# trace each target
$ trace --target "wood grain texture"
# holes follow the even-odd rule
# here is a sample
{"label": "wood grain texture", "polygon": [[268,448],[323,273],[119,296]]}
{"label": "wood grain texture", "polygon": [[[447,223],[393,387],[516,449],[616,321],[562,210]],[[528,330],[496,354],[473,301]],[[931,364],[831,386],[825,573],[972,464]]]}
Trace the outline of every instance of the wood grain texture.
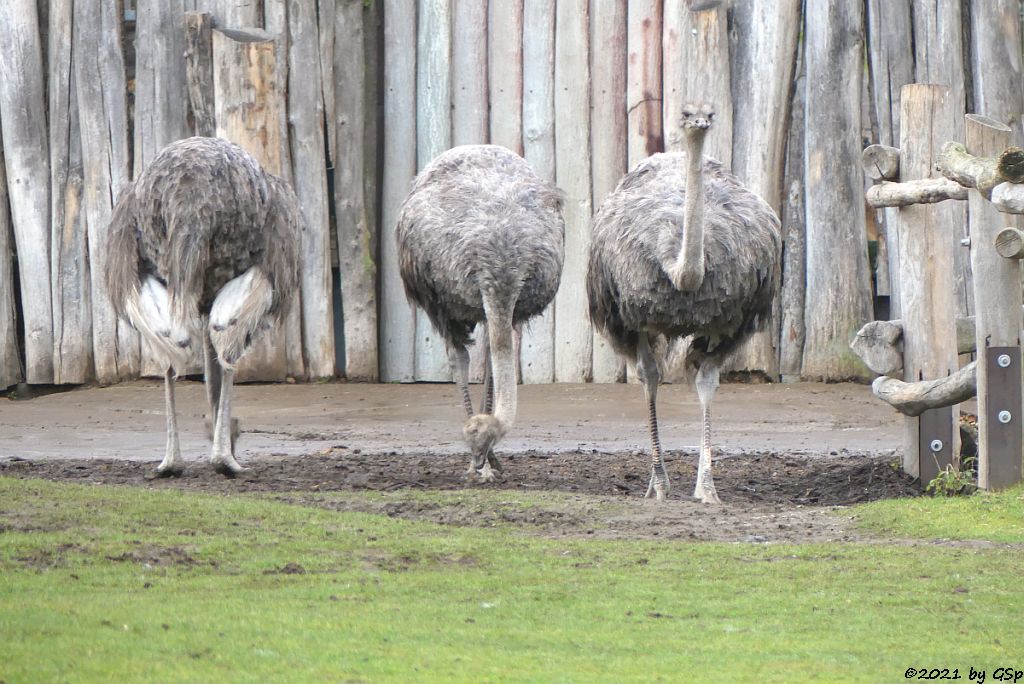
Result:
{"label": "wood grain texture", "polygon": [[[666,148],[662,115],[663,97],[662,60],[663,54],[662,35],[663,5],[662,0],[630,0],[627,18],[627,64],[628,166],[631,170],[643,159]],[[682,13],[681,3],[672,2],[667,13]],[[674,60],[681,58],[681,47],[679,51],[670,51],[668,58]],[[671,72],[668,78],[675,78]]]}
{"label": "wood grain texture", "polygon": [[[421,170],[433,159],[451,146],[451,0],[418,0],[417,32],[416,91],[417,170]],[[416,311],[415,363],[415,379],[419,381],[450,381],[451,373],[444,341],[434,330],[427,316]]]}
{"label": "wood grain texture", "polygon": [[[554,63],[555,43],[555,0],[524,0],[524,25],[530,27],[523,35],[523,136],[524,156],[536,173],[543,178],[554,181],[556,176],[555,165]],[[554,381],[554,303],[541,315],[530,322],[522,331],[520,355],[520,365],[523,383],[549,383]]]}
{"label": "wood grain texture", "polygon": [[592,379],[593,332],[589,319],[585,280],[590,239],[590,224],[592,212],[591,190],[590,135],[589,9],[587,0],[556,0],[555,64],[555,135],[556,183],[566,194],[564,212],[566,228],[565,239],[565,257],[561,285],[555,299],[555,382],[586,382]]}
{"label": "wood grain texture", "polygon": [[1010,144],[1021,146],[1024,142],[1021,117],[1024,110],[1024,89],[1022,91],[1020,5],[1019,0],[987,0],[983,2],[969,2],[971,37],[971,67],[973,91],[973,105],[969,110],[987,116],[1007,125],[1011,128]]}
{"label": "wood grain texture", "polygon": [[74,36],[75,48],[74,66],[81,133],[81,150],[83,174],[83,208],[87,223],[91,288],[93,354],[96,360],[96,378],[102,383],[138,375],[141,360],[138,336],[125,321],[118,321],[105,286],[106,256],[104,246],[115,199],[130,181],[131,163],[128,135],[127,79],[122,53],[120,4],[115,0],[104,0],[93,3],[76,3]]}
{"label": "wood grain texture", "polygon": [[12,236],[2,135],[0,131],[0,389],[4,389],[23,380],[22,367],[18,344],[17,315],[15,307],[15,282],[11,256],[13,251]]}
{"label": "wood grain texture", "polygon": [[18,259],[26,359],[25,376],[28,383],[53,383],[53,339],[50,276],[50,224],[48,156],[48,143],[46,130],[45,75],[43,69],[41,40],[35,2],[31,0],[11,0],[0,4],[0,122],[2,126],[8,193]]}
{"label": "wood grain texture", "polygon": [[[627,171],[628,153],[628,120],[626,108],[627,78],[627,19],[628,3],[624,0],[602,0],[591,5],[591,65],[592,69],[591,150],[593,209],[597,209]],[[626,364],[601,334],[595,332],[593,343],[593,382],[620,382],[624,380]]]}
{"label": "wood grain texture", "polygon": [[[337,157],[336,127],[332,123],[336,121],[335,111],[336,101],[336,79],[334,74],[336,26],[339,20],[339,15],[344,13],[346,1],[352,3],[359,0],[317,0],[317,33],[319,40],[320,87],[321,89],[320,98],[323,104],[327,153],[326,156],[328,168],[333,168]],[[362,66],[366,58],[361,55],[354,66]],[[356,27],[362,32],[361,13]],[[354,15],[353,11],[349,9],[349,14]],[[333,201],[331,197],[328,202]]]}
{"label": "wood grain texture", "polygon": [[209,137],[215,134],[215,124],[212,61],[212,13],[187,12],[185,16],[186,34],[186,50],[185,54],[186,70],[186,80],[189,97],[189,103],[195,135]]}
{"label": "wood grain texture", "polygon": [[490,3],[488,23],[488,69],[490,112],[490,142],[507,148],[521,155],[523,151],[522,136],[523,53],[522,43],[524,29],[523,16],[523,0],[504,0]]}
{"label": "wood grain texture", "polygon": [[795,79],[784,174],[785,202],[781,215],[783,236],[780,330],[779,337],[780,377],[783,382],[799,381],[802,371],[802,361],[805,332],[804,316],[806,277],[806,244],[804,151],[806,108],[806,80],[803,47],[801,43]]}
{"label": "wood grain texture", "polygon": [[378,340],[376,278],[377,273],[376,252],[377,235],[369,216],[365,168],[365,159],[371,152],[367,147],[366,127],[365,38],[362,3],[358,0],[340,0],[334,26],[335,43],[334,74],[337,79],[334,128],[337,147],[334,182],[338,249],[343,315],[345,351],[345,376],[351,380],[374,381],[378,379]]}
{"label": "wood grain texture", "polygon": [[863,68],[863,7],[858,3],[808,3],[806,18],[806,127],[805,150],[807,250],[805,316],[805,338],[802,375],[807,379],[836,380],[867,377],[868,371],[848,347],[856,332],[871,316],[870,288],[865,230],[862,171],[855,161],[861,153],[860,124],[861,75]]}
{"label": "wood grain texture", "polygon": [[[70,0],[54,0],[49,7],[48,88],[51,224],[50,244],[51,282],[54,340],[54,384],[82,383],[95,377],[93,364],[89,267],[82,201],[82,176],[81,145],[72,59],[72,36],[74,24],[74,3]],[[109,348],[109,366],[116,379],[116,349]],[[4,185],[0,213],[7,219],[6,189]],[[14,329],[14,311],[11,307],[9,326]],[[0,226],[0,231],[9,230],[9,225]],[[9,279],[11,263],[7,263]]]}
{"label": "wood grain texture", "polygon": [[311,378],[333,377],[336,373],[330,251],[329,215],[326,170],[327,166],[323,95],[320,73],[321,59],[316,7],[311,3],[291,3],[288,19],[288,73],[297,76],[289,80],[287,90],[287,116],[294,189],[298,198],[304,223],[300,253],[300,283],[302,347],[307,375]]}
{"label": "wood grain texture", "polygon": [[381,218],[381,329],[380,333],[381,379],[385,382],[411,382],[415,375],[415,316],[411,305],[407,302],[399,274],[394,233],[400,206],[409,190],[417,169],[416,76],[417,68],[416,31],[416,7],[407,0],[384,0],[384,49],[388,57],[384,66],[384,152]]}

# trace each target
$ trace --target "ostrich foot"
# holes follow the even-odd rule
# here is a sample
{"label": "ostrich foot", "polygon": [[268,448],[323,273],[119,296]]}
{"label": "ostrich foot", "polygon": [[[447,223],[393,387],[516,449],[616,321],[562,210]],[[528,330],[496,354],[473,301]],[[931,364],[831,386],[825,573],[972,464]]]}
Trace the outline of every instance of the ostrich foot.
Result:
{"label": "ostrich foot", "polygon": [[489,462],[485,462],[482,467],[475,471],[479,477],[481,482],[493,482],[497,477],[496,471],[494,470]]}
{"label": "ostrich foot", "polygon": [[161,463],[153,473],[153,477],[158,478],[173,478],[180,477],[184,472],[184,466],[179,463],[173,463],[169,464]]}
{"label": "ostrich foot", "polygon": [[694,497],[698,499],[703,503],[710,504],[720,504],[721,500],[717,494],[714,484],[711,482],[709,483],[698,483],[695,489]]}
{"label": "ostrich foot", "polygon": [[241,466],[231,454],[219,456],[215,455],[211,458],[211,462],[215,471],[216,472],[228,478],[233,478],[247,469]]}
{"label": "ostrich foot", "polygon": [[652,473],[648,488],[644,498],[650,498],[653,492],[657,501],[665,500],[670,489],[670,484],[668,474],[663,464],[656,463],[652,468]]}

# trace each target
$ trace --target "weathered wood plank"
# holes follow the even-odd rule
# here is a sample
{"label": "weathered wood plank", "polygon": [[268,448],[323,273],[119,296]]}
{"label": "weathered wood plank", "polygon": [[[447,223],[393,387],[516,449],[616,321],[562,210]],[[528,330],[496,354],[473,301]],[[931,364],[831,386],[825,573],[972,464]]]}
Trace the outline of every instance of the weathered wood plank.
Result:
{"label": "weathered wood plank", "polygon": [[[555,180],[555,158],[554,69],[555,0],[524,0],[524,25],[530,27],[523,35],[523,134],[524,156],[538,175],[551,181]],[[548,383],[554,381],[554,304],[525,327],[522,334],[520,363],[523,383]]]}
{"label": "weathered wood plank", "polygon": [[[633,168],[643,159],[666,148],[662,118],[663,95],[662,62],[663,49],[662,40],[663,0],[630,0],[627,18],[627,64],[628,168]],[[681,57],[681,48],[675,47],[665,56],[676,64]],[[678,6],[683,3],[671,2],[667,13],[686,11]],[[671,71],[675,65],[670,65],[666,78],[676,78]]]}
{"label": "weathered wood plank", "polygon": [[53,383],[53,332],[50,283],[50,237],[48,151],[46,127],[45,84],[40,33],[35,2],[31,0],[10,0],[0,4],[0,115],[10,206],[17,248],[26,358],[26,381],[30,383]]}
{"label": "weathered wood plank", "polygon": [[415,374],[415,318],[413,309],[406,299],[399,273],[394,232],[401,204],[409,190],[417,169],[416,78],[416,7],[407,0],[385,0],[384,11],[385,30],[384,47],[387,57],[384,67],[384,145],[381,256],[381,379],[386,382],[413,381]]}
{"label": "weathered wood plank", "polygon": [[23,380],[21,360],[19,354],[16,314],[14,292],[15,285],[12,260],[12,230],[9,209],[6,170],[3,149],[2,131],[0,131],[0,389],[4,389]]}
{"label": "weathered wood plank", "polygon": [[[591,28],[592,106],[591,113],[591,144],[593,185],[592,194],[595,212],[627,170],[628,154],[628,121],[626,107],[627,77],[627,17],[628,3],[624,0],[605,0],[592,5]],[[622,382],[625,378],[625,363],[601,334],[595,331],[593,345],[593,382]]]}
{"label": "weathered wood plank", "polygon": [[780,375],[783,382],[799,381],[801,374],[805,331],[804,318],[806,275],[806,243],[805,208],[804,157],[806,94],[805,62],[802,41],[799,49],[797,74],[794,83],[785,167],[786,202],[782,210],[783,249],[781,294],[780,355]]}
{"label": "weathered wood plank", "polygon": [[76,3],[74,15],[75,75],[81,132],[81,149],[83,168],[83,206],[88,228],[88,247],[91,278],[92,328],[93,352],[96,361],[96,377],[101,382],[112,382],[138,374],[140,361],[139,339],[127,322],[118,320],[106,289],[104,276],[107,256],[103,248],[115,199],[130,180],[131,160],[128,137],[127,79],[122,54],[120,2],[113,0],[91,3]]}
{"label": "weathered wood plank", "polygon": [[715,123],[705,141],[704,155],[717,159],[727,166],[732,166],[733,140],[733,103],[731,90],[729,44],[727,20],[728,8],[723,4],[700,9],[691,9],[684,2],[667,2],[664,9],[663,44],[664,87],[663,126],[666,150],[685,150],[682,128],[682,110],[688,104],[710,103],[716,110]]}
{"label": "weathered wood plank", "polygon": [[[732,147],[732,167],[737,176],[781,215],[785,147],[789,121],[790,96],[800,29],[801,0],[753,0],[734,6],[732,18],[733,32],[731,84],[734,101]],[[777,300],[767,329],[753,336],[739,349],[729,365],[730,369],[763,373],[776,380],[779,375],[779,350],[777,346],[781,320],[780,300]],[[781,280],[781,269],[774,275],[778,284]],[[764,116],[763,112],[772,112],[772,116]]]}
{"label": "weathered wood plank", "polygon": [[300,254],[300,282],[302,345],[307,375],[311,378],[333,377],[336,371],[335,357],[329,215],[327,191],[324,121],[324,110],[320,72],[320,40],[318,31],[316,5],[312,3],[291,3],[288,19],[288,72],[299,76],[289,80],[287,88],[287,115],[294,188],[298,198],[304,222]]}
{"label": "weathered wood plank", "polygon": [[806,188],[807,268],[805,311],[806,333],[802,374],[806,379],[833,380],[867,377],[867,370],[847,345],[857,331],[871,316],[870,290],[866,238],[864,228],[863,175],[859,165],[850,162],[860,155],[860,81],[863,68],[863,7],[858,3],[808,3],[805,28],[807,89],[805,159]]}
{"label": "weathered wood plank", "polygon": [[[1022,315],[1021,266],[1020,261],[1007,259],[999,255],[994,246],[996,236],[1006,225],[1007,218],[988,202],[978,190],[969,192],[970,231],[972,239],[970,255],[975,280],[975,338],[980,360],[984,358],[983,351],[989,347],[1015,347],[1021,344]],[[978,364],[978,415],[981,420],[978,447],[978,486],[984,489],[1007,487],[1019,481],[1021,470],[1021,453],[1011,453],[1008,444],[993,442],[987,423],[993,413],[989,404],[997,399],[990,394],[989,365],[983,361]],[[1017,131],[1001,122],[983,116],[967,115],[966,120],[966,142],[969,153],[978,157],[987,158],[996,156],[1005,148]],[[1022,407],[1018,405],[1009,409],[1018,432],[1022,429],[1021,413]],[[1024,226],[1020,219],[1014,218],[1017,227]]]}
{"label": "weathered wood plank", "polygon": [[[952,284],[955,246],[948,233],[956,206],[951,203],[909,206],[900,210],[897,231],[901,318],[903,322],[904,380],[908,382],[941,378],[959,369],[955,319],[957,315]],[[901,179],[918,179],[936,175],[934,164],[942,145],[953,133],[959,108],[949,89],[935,85],[907,85],[901,90]],[[914,475],[918,473],[919,434],[917,420],[907,420],[904,444],[904,470]],[[954,441],[958,439],[958,431],[954,425]],[[957,441],[953,453],[960,452]]]}
{"label": "weathered wood plank", "polygon": [[[336,127],[331,123],[336,121],[336,79],[334,74],[336,25],[339,20],[338,15],[343,12],[345,0],[317,0],[317,7],[319,47],[321,99],[324,109],[325,133],[327,141],[327,163],[329,168],[333,168],[337,155]],[[356,64],[361,66],[366,59],[361,55]],[[358,24],[359,30],[363,29],[360,15]],[[266,13],[266,4],[263,11]]]}
{"label": "weathered wood plank", "polygon": [[882,180],[893,181],[897,180],[899,176],[899,149],[881,144],[872,144],[864,149],[862,156],[862,166],[867,176],[873,180],[878,181]]}
{"label": "weathered wood plank", "polygon": [[556,182],[566,194],[564,212],[566,224],[565,241],[565,257],[561,286],[555,298],[555,378],[557,382],[585,382],[592,378],[593,331],[589,319],[585,280],[590,239],[591,201],[590,126],[589,11],[587,0],[558,0],[556,4],[555,61],[555,132]]}
{"label": "weathered wood plank", "polygon": [[490,3],[488,29],[488,70],[490,110],[490,139],[493,144],[502,145],[521,155],[523,150],[522,139],[523,52],[522,43],[524,27],[523,20],[523,0],[504,0]]}
{"label": "weathered wood plank", "polygon": [[[94,377],[92,344],[90,289],[86,233],[82,209],[82,177],[81,146],[72,62],[72,42],[74,3],[70,0],[57,0],[50,3],[49,22],[48,74],[51,226],[51,284],[54,338],[54,384],[81,383]],[[107,350],[111,374],[116,380],[116,349]],[[0,204],[0,214],[7,219],[6,190],[4,186],[4,202]],[[0,226],[0,231],[10,227]]]}
{"label": "weathered wood plank", "polygon": [[[417,170],[421,170],[438,155],[451,147],[451,0],[418,0],[416,82],[417,144]],[[417,312],[415,345],[416,381],[447,381],[452,378],[444,342],[434,330],[427,316]]]}
{"label": "weathered wood plank", "polygon": [[[285,103],[283,89],[285,84],[286,64],[281,63],[276,39],[261,30],[214,29],[213,34],[213,49],[216,131],[218,136],[233,141],[255,157],[268,172],[283,176],[288,166],[285,144],[281,137]],[[289,374],[288,359],[284,350],[289,343],[287,328],[298,322],[290,315],[281,326],[265,335],[240,362],[237,377],[239,381],[283,381]],[[297,302],[292,303],[292,312],[298,309]]]}
{"label": "weathered wood plank", "polygon": [[196,135],[210,137],[215,134],[215,127],[212,61],[212,13],[187,12],[185,16],[186,30],[186,79],[189,96],[189,103]]}
{"label": "weathered wood plank", "polygon": [[378,376],[376,269],[375,256],[376,235],[368,214],[368,198],[365,179],[365,157],[374,151],[366,148],[366,128],[365,37],[362,0],[339,0],[334,20],[335,52],[333,72],[336,78],[334,136],[337,146],[334,183],[339,265],[341,285],[345,350],[345,376],[351,380],[377,381]]}

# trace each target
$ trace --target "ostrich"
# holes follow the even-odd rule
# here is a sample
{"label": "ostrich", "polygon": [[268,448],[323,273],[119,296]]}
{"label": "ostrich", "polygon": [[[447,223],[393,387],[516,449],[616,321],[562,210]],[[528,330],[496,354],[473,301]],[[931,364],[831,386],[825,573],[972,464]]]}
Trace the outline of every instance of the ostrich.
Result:
{"label": "ostrich", "polygon": [[[525,160],[501,146],[472,145],[453,148],[435,158],[419,175],[401,208],[396,234],[400,272],[408,299],[426,313],[436,331],[444,340],[467,419],[463,432],[472,456],[469,474],[477,473],[483,481],[492,479],[499,466],[492,449],[511,427],[516,415],[516,375],[512,329],[541,313],[552,300],[559,284],[563,260],[562,193],[553,185],[537,177]],[[468,387],[468,346],[474,325],[485,322],[485,347],[489,347],[487,376],[493,376],[494,412],[491,416],[488,397],[481,412],[475,415]]]}
{"label": "ostrich", "polygon": [[660,373],[653,349],[659,337],[669,340],[692,336],[684,363],[694,382],[702,410],[702,430],[695,497],[706,503],[719,503],[711,471],[711,403],[719,382],[719,367],[744,340],[763,326],[772,304],[781,243],[779,219],[767,203],[747,188],[718,161],[702,156],[703,143],[715,115],[708,105],[684,107],[682,124],[688,152],[657,154],[645,160],[623,178],[595,216],[587,279],[590,318],[620,354],[634,361],[648,404],[653,466],[647,494],[663,500],[670,488],[659,439],[655,406]]}
{"label": "ostrich", "polygon": [[297,248],[301,227],[297,198],[283,180],[264,171],[256,160],[235,144],[222,139],[195,137],[168,144],[124,191],[114,209],[107,241],[106,284],[116,312],[140,332],[166,364],[165,391],[167,426],[166,454],[156,474],[169,477],[183,472],[176,418],[174,390],[175,375],[186,367],[197,344],[203,347],[205,382],[213,440],[211,461],[216,471],[230,477],[243,470],[234,457],[237,421],[231,418],[231,393],[236,364],[261,333],[284,315],[297,281]]}

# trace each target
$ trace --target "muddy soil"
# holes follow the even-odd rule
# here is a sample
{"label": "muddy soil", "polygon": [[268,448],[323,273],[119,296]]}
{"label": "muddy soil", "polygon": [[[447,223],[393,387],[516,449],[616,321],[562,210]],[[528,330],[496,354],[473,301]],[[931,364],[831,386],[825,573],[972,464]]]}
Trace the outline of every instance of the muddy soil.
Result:
{"label": "muddy soil", "polygon": [[[867,386],[851,384],[723,384],[715,398],[715,475],[722,506],[706,506],[692,500],[701,410],[691,387],[665,384],[658,393],[661,433],[672,483],[669,502],[644,500],[650,470],[645,405],[636,385],[522,385],[516,426],[498,448],[505,470],[500,482],[484,484],[464,479],[469,460],[461,436],[462,413],[450,384],[346,384],[244,385],[236,388],[235,411],[244,429],[237,458],[250,469],[232,481],[215,474],[203,459],[210,448],[203,427],[205,397],[201,383],[181,382],[177,391],[181,446],[189,467],[183,477],[169,480],[151,479],[166,442],[162,384],[141,381],[103,388],[85,388],[15,400],[0,399],[0,475],[224,493],[268,493],[299,504],[371,512],[454,525],[511,525],[546,536],[589,535],[628,539],[667,538],[736,541],[815,541],[864,538],[853,531],[845,507],[866,500],[916,495],[916,487],[895,468],[904,429],[901,417],[873,396]],[[503,505],[456,493],[479,488],[537,493],[528,501]]]}

